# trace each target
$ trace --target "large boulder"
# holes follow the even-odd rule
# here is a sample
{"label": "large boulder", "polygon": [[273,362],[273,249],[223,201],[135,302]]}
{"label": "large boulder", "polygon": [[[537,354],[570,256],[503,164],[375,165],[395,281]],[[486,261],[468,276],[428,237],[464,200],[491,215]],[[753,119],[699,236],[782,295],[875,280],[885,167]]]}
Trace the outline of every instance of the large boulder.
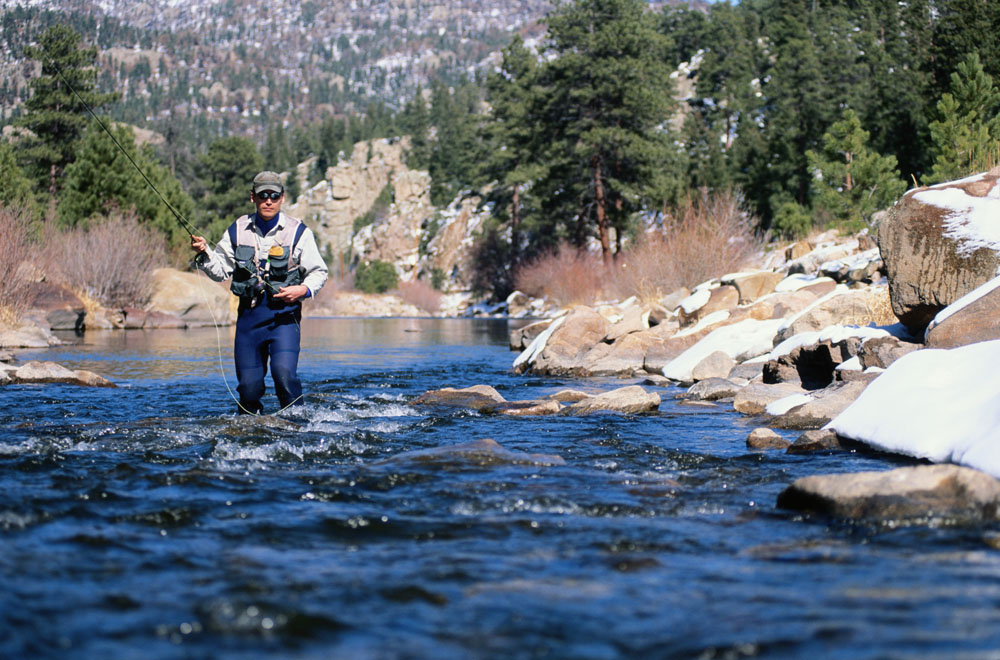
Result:
{"label": "large boulder", "polygon": [[534,373],[556,375],[577,374],[585,363],[584,358],[593,348],[607,336],[610,324],[605,318],[589,307],[577,306],[567,315],[558,319],[543,332],[536,339],[515,362],[515,370],[522,371],[530,370]]}
{"label": "large boulder", "polygon": [[0,327],[0,348],[47,348],[62,342],[54,336],[48,327],[27,322],[13,327]]}
{"label": "large boulder", "polygon": [[461,389],[445,388],[426,392],[415,399],[410,404],[416,406],[420,405],[450,407],[460,407],[473,409],[481,411],[490,411],[506,401],[494,387],[486,385],[477,385]]}
{"label": "large boulder", "polygon": [[704,359],[717,351],[723,351],[738,363],[769,352],[773,344],[773,338],[784,321],[778,320],[759,321],[754,319],[745,319],[737,323],[717,328],[671,362],[663,369],[663,375],[670,379],[685,382],[692,380],[692,370]]}
{"label": "large boulder", "polygon": [[927,522],[933,519],[964,523],[991,522],[997,520],[1000,501],[1000,481],[985,473],[969,468],[952,465],[921,465],[880,472],[808,476],[797,480],[780,494],[777,501],[779,507],[846,518],[901,521],[916,520]]}
{"label": "large boulder", "polygon": [[974,289],[995,277],[1000,267],[1000,256],[995,238],[1000,217],[999,167],[989,172],[957,181],[912,190],[905,195],[878,226],[878,243],[888,275],[893,312],[913,333],[921,333],[940,310]]}
{"label": "large boulder", "polygon": [[844,287],[840,288],[824,296],[790,319],[785,324],[776,334],[776,344],[802,332],[819,331],[833,325],[867,325],[872,315],[873,307],[877,304],[878,288],[874,287],[855,290],[849,290]]}
{"label": "large boulder", "polygon": [[794,429],[819,429],[836,417],[856,400],[876,375],[867,378],[837,383],[823,389],[810,393],[811,400],[795,406],[770,420],[770,425],[777,428]]}
{"label": "large boulder", "polygon": [[74,371],[53,362],[37,361],[29,361],[8,374],[13,383],[34,384],[62,383],[75,385],[97,387],[116,387],[112,382],[92,372],[83,370]]}
{"label": "large boulder", "polygon": [[722,285],[715,288],[697,290],[682,302],[678,311],[680,324],[684,326],[693,325],[713,313],[722,310],[730,310],[736,307],[740,301],[740,294],[738,289],[731,285]]}
{"label": "large boulder", "polygon": [[168,314],[182,319],[188,326],[225,325],[232,323],[235,318],[235,308],[232,302],[237,299],[224,286],[211,280],[201,272],[184,272],[170,268],[161,268],[153,271],[152,294],[147,310]]}
{"label": "large boulder", "polygon": [[784,280],[785,274],[771,271],[758,271],[754,272],[736,273],[727,275],[721,278],[722,284],[729,284],[736,288],[739,296],[738,301],[740,305],[750,304],[764,296],[773,293],[777,284]]}
{"label": "large boulder", "polygon": [[925,335],[925,345],[930,348],[953,348],[972,343],[1000,339],[1000,285],[1000,278],[992,280],[981,288],[992,287],[966,304],[954,303],[955,311],[947,308],[936,317],[933,323],[929,326]]}

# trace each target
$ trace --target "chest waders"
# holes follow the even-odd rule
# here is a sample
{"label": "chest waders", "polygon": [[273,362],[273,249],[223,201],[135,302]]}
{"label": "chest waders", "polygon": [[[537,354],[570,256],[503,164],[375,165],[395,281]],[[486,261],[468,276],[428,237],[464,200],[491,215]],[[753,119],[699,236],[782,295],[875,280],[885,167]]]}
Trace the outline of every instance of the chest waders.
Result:
{"label": "chest waders", "polygon": [[254,218],[240,219],[229,228],[235,263],[231,287],[232,292],[240,298],[234,344],[234,353],[241,413],[259,414],[263,410],[261,400],[265,391],[265,378],[269,365],[281,409],[302,402],[302,388],[297,373],[300,339],[301,304],[297,302],[289,304],[274,299],[274,295],[283,287],[302,284],[302,271],[293,256],[295,248],[305,229],[305,225],[294,218],[283,216],[284,226],[276,235],[273,247],[266,251],[259,247],[259,237],[253,231]]}

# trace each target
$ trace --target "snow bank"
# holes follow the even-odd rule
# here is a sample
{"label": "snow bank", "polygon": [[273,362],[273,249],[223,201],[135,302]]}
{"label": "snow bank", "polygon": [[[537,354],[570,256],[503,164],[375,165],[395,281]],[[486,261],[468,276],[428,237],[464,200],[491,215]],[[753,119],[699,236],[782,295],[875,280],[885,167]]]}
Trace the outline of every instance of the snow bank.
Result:
{"label": "snow bank", "polygon": [[938,462],[952,462],[982,470],[1000,479],[1000,340],[973,344],[953,349],[923,349],[907,354],[894,363],[862,393],[858,399],[826,426],[842,436],[863,442],[876,448]]}
{"label": "snow bank", "polygon": [[714,330],[669,363],[663,371],[665,377],[678,381],[689,381],[692,377],[692,369],[705,358],[717,351],[722,351],[738,362],[767,353],[773,343],[773,339],[781,324],[781,320],[764,320],[747,319],[737,323]]}

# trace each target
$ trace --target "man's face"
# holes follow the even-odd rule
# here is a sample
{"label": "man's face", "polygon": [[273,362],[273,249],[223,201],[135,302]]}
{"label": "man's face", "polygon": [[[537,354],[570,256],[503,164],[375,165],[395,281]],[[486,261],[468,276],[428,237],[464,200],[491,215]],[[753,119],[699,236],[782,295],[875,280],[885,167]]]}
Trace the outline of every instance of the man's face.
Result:
{"label": "man's face", "polygon": [[280,210],[284,197],[283,192],[267,191],[262,191],[258,193],[252,193],[252,201],[256,206],[258,215],[265,220],[271,220]]}

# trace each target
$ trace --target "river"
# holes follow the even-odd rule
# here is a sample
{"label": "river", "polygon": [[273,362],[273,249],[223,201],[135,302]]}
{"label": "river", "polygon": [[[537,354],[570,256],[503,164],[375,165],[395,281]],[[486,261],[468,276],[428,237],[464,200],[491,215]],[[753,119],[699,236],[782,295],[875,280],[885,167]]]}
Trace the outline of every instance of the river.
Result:
{"label": "river", "polygon": [[[675,400],[676,388],[659,389],[664,402],[654,415],[513,418],[407,405],[426,390],[491,383],[509,400],[530,399],[568,387],[598,391],[638,381],[514,376],[505,320],[305,320],[300,372],[309,396],[308,405],[277,417],[236,417],[230,329],[91,332],[80,343],[19,355],[94,371],[120,384],[119,389],[7,385],[0,397],[0,659],[136,659],[673,658],[1000,658],[1000,536],[995,528],[847,523],[776,509],[776,495],[797,477],[818,473],[887,469],[910,462],[872,453],[846,452],[808,456],[746,450],[745,438],[755,424],[727,406],[693,407]],[[464,457],[423,451],[492,437],[510,454]],[[521,454],[557,455],[565,461],[531,460]]]}

